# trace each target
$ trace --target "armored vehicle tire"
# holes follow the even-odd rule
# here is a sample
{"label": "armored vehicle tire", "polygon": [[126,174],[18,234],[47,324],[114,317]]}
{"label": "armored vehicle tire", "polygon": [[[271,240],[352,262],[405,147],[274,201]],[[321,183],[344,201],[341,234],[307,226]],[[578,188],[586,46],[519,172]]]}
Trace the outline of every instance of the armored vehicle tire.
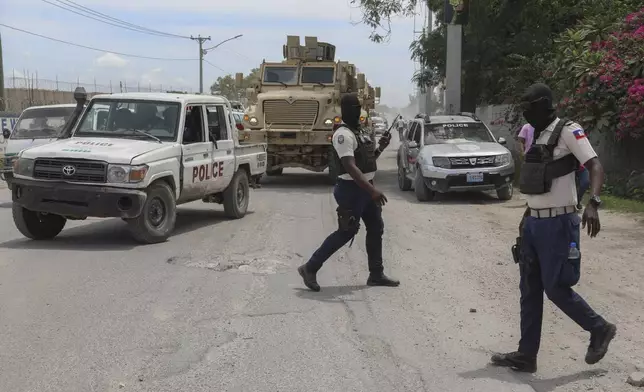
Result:
{"label": "armored vehicle tire", "polygon": [[249,182],[247,172],[242,168],[240,168],[234,175],[230,183],[223,193],[223,201],[225,214],[230,218],[237,219],[244,217],[247,211],[249,203]]}
{"label": "armored vehicle tire", "polygon": [[513,184],[509,182],[508,186],[503,187],[496,190],[497,197],[501,200],[505,201],[510,200],[512,199],[513,195]]}
{"label": "armored vehicle tire", "polygon": [[283,168],[280,168],[272,170],[267,170],[266,173],[267,176],[279,176],[283,174]]}
{"label": "armored vehicle tire", "polygon": [[427,188],[420,168],[417,168],[415,181],[414,182],[414,188],[417,200],[423,202],[428,201],[432,201],[435,196],[435,192]]}
{"label": "armored vehicle tire", "polygon": [[14,222],[19,231],[26,237],[35,240],[45,240],[54,238],[64,229],[67,219],[59,215],[42,213],[29,210],[15,203],[12,205],[12,213]]}
{"label": "armored vehicle tire", "polygon": [[412,181],[408,178],[407,178],[404,167],[403,167],[399,165],[398,168],[398,183],[400,190],[404,191],[408,191],[411,190],[412,186]]}
{"label": "armored vehicle tire", "polygon": [[164,182],[157,182],[148,187],[147,192],[147,198],[141,213],[138,217],[130,219],[126,219],[131,233],[136,241],[146,244],[150,244],[163,242],[167,240],[173,231],[175,226],[177,211],[175,196],[169,185]]}

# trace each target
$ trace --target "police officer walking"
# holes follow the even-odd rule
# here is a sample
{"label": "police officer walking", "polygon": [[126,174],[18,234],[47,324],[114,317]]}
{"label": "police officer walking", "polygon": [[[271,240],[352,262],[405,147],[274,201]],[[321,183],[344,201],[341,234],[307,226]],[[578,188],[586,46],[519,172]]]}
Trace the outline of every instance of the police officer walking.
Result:
{"label": "police officer walking", "polygon": [[380,138],[377,149],[369,135],[360,128],[361,103],[356,93],[350,93],[341,97],[341,111],[343,124],[335,130],[332,138],[333,152],[331,159],[335,160],[339,175],[333,193],[337,203],[338,229],[327,237],[320,247],[315,251],[307,263],[299,267],[298,271],[307,287],[316,292],[321,290],[315,276],[325,261],[357,234],[361,218],[366,228],[366,247],[368,258],[369,274],[367,286],[398,286],[399,282],[389,278],[383,273],[382,240],[384,225],[382,218],[382,207],[387,201],[385,195],[373,186],[373,180],[377,168],[376,161],[382,152],[390,143],[391,133]]}
{"label": "police officer walking", "polygon": [[[519,249],[515,254],[520,267],[520,278],[521,336],[518,351],[504,354],[497,354],[492,357],[493,364],[531,373],[536,372],[541,335],[544,292],[553,303],[582,328],[590,333],[590,342],[585,358],[587,364],[596,364],[606,355],[610,341],[615,337],[617,328],[599,315],[571,288],[580,280],[580,223],[592,239],[601,231],[597,208],[602,204],[599,196],[604,180],[603,168],[583,129],[574,122],[558,118],[554,109],[552,92],[547,85],[539,83],[529,87],[521,99],[523,114],[528,123],[535,128],[532,146],[526,154],[521,173],[520,191],[526,195],[528,208],[520,225],[520,237],[517,242]],[[577,199],[575,175],[580,163],[589,169],[591,180],[591,198],[580,219],[576,211]]]}

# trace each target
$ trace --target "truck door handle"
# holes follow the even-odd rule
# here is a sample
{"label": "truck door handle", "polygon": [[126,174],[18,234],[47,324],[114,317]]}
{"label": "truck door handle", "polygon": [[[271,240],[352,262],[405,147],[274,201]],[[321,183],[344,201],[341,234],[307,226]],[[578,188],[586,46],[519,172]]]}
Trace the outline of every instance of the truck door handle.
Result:
{"label": "truck door handle", "polygon": [[206,158],[210,155],[208,153],[204,153],[203,156],[205,158]]}

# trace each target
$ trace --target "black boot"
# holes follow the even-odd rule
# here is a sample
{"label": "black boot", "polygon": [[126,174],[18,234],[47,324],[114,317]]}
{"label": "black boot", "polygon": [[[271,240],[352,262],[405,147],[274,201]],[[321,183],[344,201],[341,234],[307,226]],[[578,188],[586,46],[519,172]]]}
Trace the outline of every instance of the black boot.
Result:
{"label": "black boot", "polygon": [[396,280],[392,279],[388,277],[383,273],[379,273],[377,274],[373,273],[368,276],[367,285],[370,286],[380,286],[395,287],[399,286],[400,282]]}
{"label": "black boot", "polygon": [[298,272],[302,278],[304,283],[306,287],[313,291],[318,292],[320,291],[320,287],[316,279],[316,272],[310,272],[305,263],[298,268]]}
{"label": "black boot", "polygon": [[537,364],[536,357],[530,356],[517,351],[515,352],[500,354],[494,354],[491,358],[491,363],[496,366],[507,367],[511,368],[513,370],[521,372],[534,373],[537,371]]}
{"label": "black boot", "polygon": [[617,327],[613,324],[607,322],[604,326],[596,329],[591,332],[590,344],[585,357],[585,362],[588,364],[594,364],[600,361],[604,357],[608,350],[608,347],[611,341],[616,335]]}

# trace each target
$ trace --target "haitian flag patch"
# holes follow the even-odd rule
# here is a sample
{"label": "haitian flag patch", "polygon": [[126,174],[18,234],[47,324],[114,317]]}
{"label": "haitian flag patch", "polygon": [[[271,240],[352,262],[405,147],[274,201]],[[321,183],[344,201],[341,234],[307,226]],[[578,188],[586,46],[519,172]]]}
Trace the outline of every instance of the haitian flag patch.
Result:
{"label": "haitian flag patch", "polygon": [[583,130],[582,129],[578,129],[574,131],[573,130],[573,134],[577,140],[579,140],[585,138],[586,136]]}

